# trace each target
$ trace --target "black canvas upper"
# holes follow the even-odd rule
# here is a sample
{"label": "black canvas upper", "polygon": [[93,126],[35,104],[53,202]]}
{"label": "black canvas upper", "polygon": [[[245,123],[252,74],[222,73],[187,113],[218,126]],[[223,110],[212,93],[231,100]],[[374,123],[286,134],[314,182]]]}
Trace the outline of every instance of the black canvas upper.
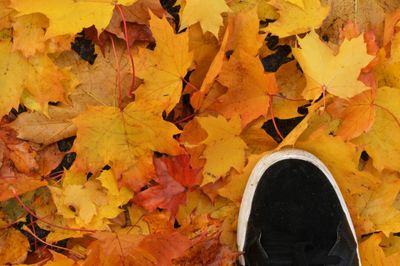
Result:
{"label": "black canvas upper", "polygon": [[274,164],[267,169],[258,183],[253,199],[246,235],[244,254],[246,265],[333,265],[348,266],[358,265],[358,261],[356,249],[356,243],[341,205],[336,193],[330,182],[321,170],[313,164],[307,161],[296,159],[285,159]]}

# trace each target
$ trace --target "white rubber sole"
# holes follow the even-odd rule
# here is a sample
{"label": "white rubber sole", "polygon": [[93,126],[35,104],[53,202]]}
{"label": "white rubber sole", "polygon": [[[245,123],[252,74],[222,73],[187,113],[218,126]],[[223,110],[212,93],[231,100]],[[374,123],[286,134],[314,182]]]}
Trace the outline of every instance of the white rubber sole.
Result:
{"label": "white rubber sole", "polygon": [[[357,239],[351,217],[346,204],[337,183],[328,169],[317,157],[310,153],[303,150],[293,149],[283,149],[283,150],[267,155],[261,158],[254,168],[250,176],[245,189],[240,208],[238,220],[237,239],[238,248],[240,252],[244,252],[244,247],[247,228],[248,220],[250,215],[253,199],[258,183],[266,170],[274,164],[282,160],[289,159],[298,159],[310,162],[320,169],[328,179],[335,191],[339,199],[342,208],[348,221],[357,246],[357,253],[359,264],[361,266],[361,261],[359,253]],[[244,257],[240,256],[239,260],[243,266],[245,264]]]}

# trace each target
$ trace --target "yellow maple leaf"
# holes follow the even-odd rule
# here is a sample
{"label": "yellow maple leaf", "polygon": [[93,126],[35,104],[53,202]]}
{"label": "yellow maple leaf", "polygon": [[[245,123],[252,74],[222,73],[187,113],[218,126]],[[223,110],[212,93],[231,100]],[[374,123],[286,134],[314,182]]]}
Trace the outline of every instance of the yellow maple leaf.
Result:
{"label": "yellow maple leaf", "polygon": [[380,179],[369,172],[368,171],[358,171],[359,155],[356,151],[356,146],[350,143],[346,143],[339,137],[335,137],[330,135],[321,128],[312,133],[309,137],[298,142],[295,147],[306,150],[317,156],[320,160],[324,162],[335,178],[350,208],[354,208],[354,202],[349,196],[359,193],[364,193],[374,189],[379,184]]}
{"label": "yellow maple leaf", "polygon": [[229,175],[228,181],[222,188],[218,189],[218,194],[228,199],[232,200],[238,207],[241,203],[242,197],[249,177],[254,167],[264,154],[259,154],[255,155],[253,154],[248,157],[248,161],[242,172],[236,172]]}
{"label": "yellow maple leaf", "polygon": [[111,171],[104,171],[95,179],[93,178],[83,184],[75,184],[68,182],[61,187],[62,188],[51,186],[49,187],[55,204],[57,208],[58,213],[67,219],[71,219],[76,225],[97,228],[106,226],[107,221],[103,219],[108,219],[116,217],[122,211],[119,207],[127,202],[131,199],[133,194],[126,188],[118,189],[115,177]]}
{"label": "yellow maple leaf", "polygon": [[203,142],[206,146],[203,155],[206,160],[203,172],[203,176],[204,176],[202,184],[206,184],[211,182],[215,182],[218,178],[223,177],[232,167],[239,171],[241,171],[244,166],[245,160],[245,150],[247,147],[246,143],[240,138],[241,128],[240,118],[237,116],[233,117],[229,122],[224,117],[220,116],[216,117],[209,116],[207,117],[199,117],[197,119],[202,128],[207,132],[208,136]]}
{"label": "yellow maple leaf", "polygon": [[50,38],[54,36],[66,34],[75,34],[90,26],[95,25],[98,31],[100,32],[104,30],[108,24],[111,18],[115,4],[130,5],[137,1],[135,0],[121,0],[117,1],[105,0],[83,1],[69,0],[50,1],[44,0],[38,0],[34,1],[26,0],[11,0],[11,6],[18,11],[20,15],[25,15],[33,13],[41,13],[45,15],[49,18],[50,25],[46,32],[46,38]]}
{"label": "yellow maple leaf", "polygon": [[365,240],[360,243],[359,248],[360,249],[362,265],[367,266],[396,266],[400,260],[400,256],[399,253],[394,254],[387,256],[384,252],[382,248],[381,243],[385,236],[381,233],[375,233],[370,236]]}
{"label": "yellow maple leaf", "polygon": [[164,110],[170,112],[179,101],[182,89],[182,81],[188,70],[192,62],[193,55],[189,51],[188,36],[187,32],[177,35],[175,34],[173,29],[165,18],[160,19],[151,14],[150,27],[157,44],[156,48],[152,51],[143,48],[140,52],[137,64],[137,76],[144,79],[143,83],[135,92],[136,99],[143,101],[153,101],[158,102],[160,113]]}
{"label": "yellow maple leaf", "polygon": [[125,187],[119,188],[116,179],[114,175],[111,171],[103,171],[97,179],[101,182],[102,187],[106,189],[107,200],[107,204],[100,206],[99,211],[99,216],[107,218],[114,218],[123,211],[119,207],[127,203],[132,197],[134,194]]}
{"label": "yellow maple leaf", "polygon": [[[97,209],[91,198],[90,192],[88,188],[78,185],[68,185],[63,192],[62,203],[66,210],[62,213],[70,213],[70,215],[65,215],[65,217],[70,218],[75,218],[75,211],[77,212],[78,216],[83,222],[85,224],[89,224],[93,216],[97,214]],[[67,208],[72,210],[67,211]]]}
{"label": "yellow maple leaf", "polygon": [[[303,92],[303,96],[307,99],[316,99],[325,91],[337,96],[344,98],[348,98],[368,89],[358,78],[361,69],[369,63],[374,57],[367,54],[366,46],[362,35],[351,40],[344,40],[337,55],[325,44],[319,38],[316,32],[312,31],[303,38],[297,38],[301,48],[294,48],[293,53],[302,68],[307,80],[307,85]],[[323,59],[323,64],[320,63]]]}
{"label": "yellow maple leaf", "polygon": [[[268,25],[267,30],[273,34],[278,36],[282,38],[297,34],[303,33],[315,28],[318,28],[329,13],[329,6],[321,6],[320,0],[303,0],[304,8],[296,4],[293,4],[293,0],[292,1],[282,0],[273,0],[269,2],[273,6],[278,9],[279,19],[273,23]],[[296,1],[296,3],[300,3],[300,1]]]}
{"label": "yellow maple leaf", "polygon": [[1,117],[7,114],[13,107],[17,109],[19,102],[27,77],[25,75],[29,66],[23,56],[18,53],[13,53],[11,50],[11,43],[7,41],[0,41],[0,71],[1,75],[0,82],[0,88],[2,95],[0,98],[0,115]]}
{"label": "yellow maple leaf", "polygon": [[204,32],[208,31],[218,37],[218,33],[219,29],[223,24],[222,16],[220,14],[228,11],[229,13],[230,9],[224,0],[187,0],[183,11],[181,24],[180,29],[183,29],[198,22],[199,22]]}
{"label": "yellow maple leaf", "polygon": [[369,155],[373,158],[373,165],[380,171],[384,169],[389,169],[399,171],[400,169],[400,144],[398,140],[400,137],[400,109],[398,104],[398,100],[400,97],[400,89],[387,87],[377,88],[375,103],[374,103],[376,116],[375,120],[371,128],[368,132],[353,140],[353,142],[364,146]]}
{"label": "yellow maple leaf", "polygon": [[396,209],[394,205],[397,196],[400,191],[400,182],[398,179],[397,175],[384,174],[382,177],[383,181],[378,188],[375,189],[368,199],[368,201],[364,207],[360,212],[359,217],[364,220],[362,227],[362,234],[366,234],[374,232],[381,231],[388,237],[392,232],[398,232],[400,229],[400,210]]}
{"label": "yellow maple leaf", "polygon": [[84,171],[97,172],[106,164],[111,164],[114,171],[118,172],[126,170],[129,166],[134,165],[141,156],[148,156],[154,151],[176,155],[180,153],[181,149],[178,144],[172,137],[180,132],[174,125],[155,115],[149,107],[149,102],[140,104],[136,102],[130,104],[122,111],[114,107],[91,107],[72,120],[77,127],[77,137],[74,143],[73,149],[77,154],[77,158],[74,164],[77,168]]}
{"label": "yellow maple leaf", "polygon": [[11,52],[11,45],[7,40],[0,42],[0,53],[3,59],[0,63],[0,69],[2,69],[3,77],[0,82],[1,88],[4,89],[3,96],[0,101],[0,111],[3,115],[8,113],[12,107],[17,107],[20,99],[26,105],[42,112],[46,115],[48,114],[48,101],[59,102],[65,101],[65,92],[70,85],[76,86],[68,82],[70,73],[67,69],[59,69],[47,55],[38,55],[32,56],[26,59],[21,55],[19,51]]}

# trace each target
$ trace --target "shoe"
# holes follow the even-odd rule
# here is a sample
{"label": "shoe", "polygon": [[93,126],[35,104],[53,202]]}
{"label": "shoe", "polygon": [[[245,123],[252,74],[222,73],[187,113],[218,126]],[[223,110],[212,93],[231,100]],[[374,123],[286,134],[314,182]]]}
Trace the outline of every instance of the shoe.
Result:
{"label": "shoe", "polygon": [[262,158],[254,168],[249,178],[243,197],[239,213],[237,241],[239,250],[242,254],[239,261],[242,265],[249,266],[266,265],[271,266],[280,265],[295,265],[299,266],[320,265],[354,266],[361,265],[355,232],[349,212],[339,188],[326,166],[315,156],[305,151],[292,149],[277,152]]}

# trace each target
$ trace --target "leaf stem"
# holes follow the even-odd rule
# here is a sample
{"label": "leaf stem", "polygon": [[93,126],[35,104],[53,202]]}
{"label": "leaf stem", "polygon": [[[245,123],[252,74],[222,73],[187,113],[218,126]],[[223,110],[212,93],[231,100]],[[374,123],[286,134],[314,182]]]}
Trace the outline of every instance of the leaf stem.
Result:
{"label": "leaf stem", "polygon": [[195,115],[196,114],[191,114],[187,116],[182,118],[179,120],[174,122],[174,124],[178,124],[186,121],[194,117]]}
{"label": "leaf stem", "polygon": [[121,16],[123,24],[124,30],[125,41],[127,49],[128,54],[132,68],[132,81],[131,86],[129,92],[129,96],[132,96],[134,90],[136,85],[135,82],[135,67],[134,62],[130,49],[129,43],[129,39],[127,27],[127,24],[124,13],[120,5],[116,4],[115,6],[116,6]]}
{"label": "leaf stem", "polygon": [[275,130],[278,135],[281,139],[282,141],[284,138],[279,129],[276,123],[272,105],[273,105],[273,100],[272,96],[269,96],[269,101],[271,117],[274,127]]}
{"label": "leaf stem", "polygon": [[194,85],[188,81],[184,78],[181,78],[183,82],[184,82],[195,90],[198,91],[200,90]]}
{"label": "leaf stem", "polygon": [[53,247],[54,248],[63,250],[74,253],[80,257],[83,255],[71,249],[66,248],[59,246],[51,244],[41,239],[34,233],[29,230],[23,230],[33,236],[35,240],[35,244],[36,242],[36,240],[42,243],[47,246]]}

